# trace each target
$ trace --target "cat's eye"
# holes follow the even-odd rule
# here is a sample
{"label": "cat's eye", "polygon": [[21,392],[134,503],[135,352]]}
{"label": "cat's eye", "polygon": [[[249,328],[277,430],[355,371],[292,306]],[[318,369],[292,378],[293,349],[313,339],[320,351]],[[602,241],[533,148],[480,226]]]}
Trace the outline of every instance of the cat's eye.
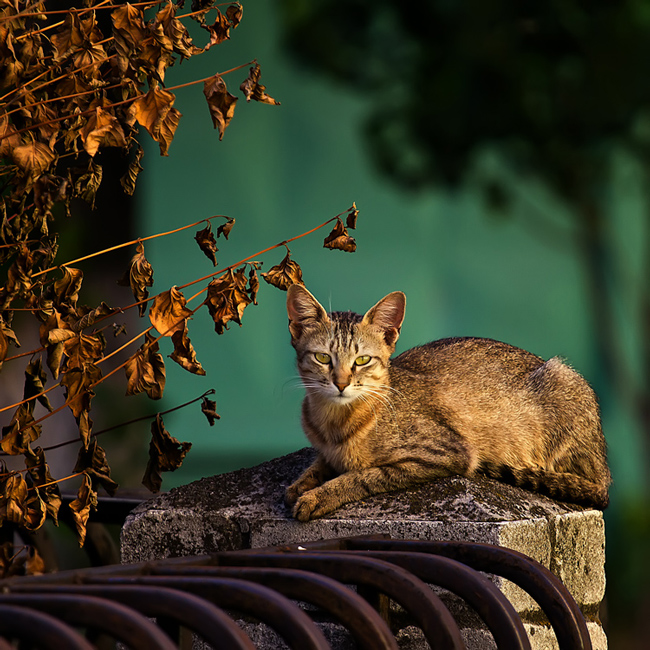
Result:
{"label": "cat's eye", "polygon": [[315,352],[314,356],[318,362],[324,364],[329,364],[331,361],[331,356],[325,353]]}
{"label": "cat's eye", "polygon": [[355,359],[355,365],[360,366],[365,365],[369,363],[371,359],[371,356],[367,355],[363,355]]}

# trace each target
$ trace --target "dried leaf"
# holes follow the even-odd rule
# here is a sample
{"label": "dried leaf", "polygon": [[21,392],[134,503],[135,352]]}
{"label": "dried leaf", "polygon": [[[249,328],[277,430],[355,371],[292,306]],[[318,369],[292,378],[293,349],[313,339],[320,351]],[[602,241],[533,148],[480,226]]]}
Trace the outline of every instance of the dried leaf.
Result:
{"label": "dried leaf", "polygon": [[216,411],[216,401],[211,400],[204,396],[202,399],[201,411],[206,417],[208,421],[210,426],[213,426],[216,420],[220,419],[220,415]]}
{"label": "dried leaf", "polygon": [[222,14],[220,10],[216,8],[217,13],[214,24],[210,25],[202,24],[202,27],[208,31],[210,35],[210,39],[208,43],[205,47],[206,51],[214,45],[217,45],[230,38],[229,31],[232,25],[226,14]]}
{"label": "dried leaf", "polygon": [[204,95],[206,98],[214,126],[219,132],[219,139],[222,140],[225,131],[234,115],[235,107],[238,98],[228,92],[226,85],[221,76],[217,74],[204,82]]}
{"label": "dried leaf", "polygon": [[16,347],[20,347],[20,345],[13,330],[5,323],[0,315],[0,370],[8,353],[9,343],[13,343]]}
{"label": "dried leaf", "polygon": [[29,576],[42,575],[46,572],[46,565],[35,546],[30,546],[26,548],[27,558],[25,562],[25,575]]}
{"label": "dried leaf", "polygon": [[266,87],[258,82],[261,76],[261,69],[258,63],[255,63],[255,65],[249,69],[249,75],[245,81],[240,85],[240,89],[243,93],[248,103],[252,100],[273,105],[280,105],[280,102],[265,93]]}
{"label": "dried leaf", "polygon": [[81,270],[65,266],[61,268],[63,276],[55,282],[53,287],[55,296],[54,304],[59,307],[64,306],[66,311],[72,310],[76,307],[79,291],[81,287],[83,279],[83,273]]}
{"label": "dried leaf", "polygon": [[222,235],[228,240],[230,232],[235,224],[235,218],[228,218],[227,222],[218,227],[217,232],[217,238]]}
{"label": "dried leaf", "polygon": [[145,342],[129,360],[125,366],[125,371],[127,379],[127,386],[126,395],[133,395],[144,391],[150,399],[158,399],[162,398],[165,386],[166,376],[163,357],[158,351],[158,344],[152,335],[145,333]]}
{"label": "dried leaf", "polygon": [[192,316],[192,311],[185,307],[186,301],[182,293],[174,286],[169,290],[159,294],[155,297],[149,312],[149,317],[152,325],[162,335],[171,337],[177,331],[183,332],[186,327],[187,319]]}
{"label": "dried leaf", "polygon": [[267,272],[262,274],[263,279],[268,283],[282,290],[286,291],[291,284],[303,284],[301,267],[291,259],[289,251],[286,256],[279,264],[274,266]]}
{"label": "dried leaf", "polygon": [[40,142],[33,142],[22,145],[13,148],[11,152],[12,157],[15,163],[19,168],[23,175],[33,181],[47,170],[56,159],[56,155],[50,147]]}
{"label": "dried leaf", "polygon": [[350,237],[347,230],[340,219],[337,219],[335,227],[325,239],[323,244],[325,248],[342,250],[348,252],[354,252],[356,249],[356,243],[354,238]]}
{"label": "dried leaf", "polygon": [[134,195],[137,179],[143,168],[140,163],[144,155],[144,149],[139,145],[136,150],[135,159],[130,163],[124,176],[120,179],[120,183],[125,193],[130,196]]}
{"label": "dried leaf", "polygon": [[30,444],[39,438],[43,429],[40,424],[36,424],[33,415],[33,403],[24,403],[18,406],[9,425],[2,427],[2,439],[0,442],[0,447],[5,454],[11,455],[30,454],[31,452]]}
{"label": "dried leaf", "polygon": [[47,513],[53,519],[54,524],[58,526],[58,514],[62,501],[58,483],[55,483],[46,460],[44,451],[41,447],[37,447],[32,454],[25,455],[25,463],[30,478],[33,485],[39,489],[39,493],[45,505]]}
{"label": "dried leaf", "polygon": [[354,202],[352,206],[348,211],[346,219],[346,223],[347,227],[352,229],[356,229],[356,227],[359,211],[356,206]]}
{"label": "dried leaf", "polygon": [[154,86],[143,96],[135,100],[130,106],[127,112],[127,122],[132,125],[136,122],[142,126],[148,131],[152,138],[157,138],[162,123],[174,104],[175,98],[174,94],[158,87]]}
{"label": "dried leaf", "polygon": [[215,323],[215,331],[222,335],[229,322],[233,321],[241,325],[241,319],[244,310],[252,301],[246,291],[247,281],[242,268],[235,274],[231,269],[225,274],[213,280],[208,286],[207,295],[205,303]]}
{"label": "dried leaf", "polygon": [[192,373],[203,377],[206,373],[199,361],[196,358],[195,352],[187,333],[187,328],[183,331],[176,331],[172,336],[172,341],[174,346],[174,350],[170,356],[172,360],[176,362],[182,367]]}
{"label": "dried leaf", "polygon": [[116,313],[118,310],[112,308],[102,301],[99,306],[93,309],[82,306],[77,311],[81,318],[71,324],[71,329],[75,332],[79,332],[93,325],[97,321],[102,319],[106,316]]}
{"label": "dried leaf", "polygon": [[0,521],[6,520],[14,524],[21,525],[25,515],[25,503],[28,493],[28,487],[21,473],[13,472],[6,477],[3,482],[0,494]]}
{"label": "dried leaf", "polygon": [[229,6],[226,12],[226,16],[231,23],[233,28],[237,28],[242,19],[243,13],[243,6],[238,3]]}
{"label": "dried leaf", "polygon": [[113,497],[119,485],[111,478],[111,471],[106,458],[106,453],[98,444],[96,438],[92,438],[87,448],[81,447],[79,451],[77,460],[73,473],[84,472],[93,479],[93,482],[98,482],[106,491],[111,496]]}
{"label": "dried leaf", "polygon": [[255,268],[251,268],[249,275],[249,285],[248,292],[251,300],[254,305],[257,305],[257,294],[259,290],[259,279]]}
{"label": "dried leaf", "polygon": [[77,179],[74,185],[75,195],[84,200],[94,209],[96,196],[97,191],[101,183],[103,176],[103,168],[95,163],[91,160],[88,167],[88,171]]}
{"label": "dried leaf", "polygon": [[47,395],[41,395],[45,389],[45,385],[47,377],[42,365],[42,358],[39,356],[28,363],[25,372],[25,381],[23,399],[30,399],[38,394],[37,400],[49,411],[53,410]]}
{"label": "dried leaf", "polygon": [[139,306],[139,313],[142,317],[146,311],[146,305],[145,301],[149,295],[147,288],[153,286],[153,269],[151,265],[145,257],[143,243],[139,242],[137,247],[137,251],[131,260],[129,267],[121,279],[118,280],[118,285],[123,286],[130,286],[134,297],[137,302],[143,302]]}
{"label": "dried leaf", "polygon": [[98,366],[87,362],[83,368],[72,368],[62,373],[60,383],[64,386],[66,401],[74,416],[79,428],[80,437],[84,446],[88,447],[92,426],[92,421],[89,416],[90,406],[91,401],[95,394],[91,387],[101,378],[101,372]]}
{"label": "dried leaf", "polygon": [[97,107],[94,113],[91,113],[85,126],[81,129],[80,134],[86,152],[91,158],[95,156],[100,147],[113,147],[126,148],[127,145],[124,132],[119,121],[115,116],[99,107]]}
{"label": "dried leaf", "polygon": [[75,524],[78,536],[80,548],[84,545],[86,534],[86,528],[91,509],[95,510],[97,506],[97,494],[92,488],[92,482],[91,478],[88,474],[84,473],[82,483],[77,493],[77,498],[69,504]]}
{"label": "dried leaf", "polygon": [[196,232],[195,239],[200,248],[203,252],[212,262],[215,267],[217,265],[216,254],[218,250],[210,222],[209,221],[205,229]]}
{"label": "dried leaf", "polygon": [[188,442],[181,443],[166,430],[161,416],[157,414],[156,419],[151,426],[152,436],[149,449],[149,461],[142,482],[148,489],[155,493],[160,490],[162,483],[162,471],[173,471],[179,468],[192,445]]}
{"label": "dried leaf", "polygon": [[142,9],[127,3],[125,5],[119,6],[111,12],[111,17],[113,25],[113,31],[114,37],[118,37],[127,43],[133,49],[137,48],[147,34],[146,28],[144,22],[144,15]]}
{"label": "dried leaf", "polygon": [[14,524],[22,527],[32,532],[41,527],[45,520],[46,513],[45,506],[41,499],[37,489],[33,490],[31,496],[26,482],[21,473],[14,472],[8,475],[4,482],[0,496],[0,521],[6,520]]}
{"label": "dried leaf", "polygon": [[64,350],[67,360],[64,365],[65,369],[79,368],[83,368],[88,364],[92,364],[102,357],[105,344],[105,340],[101,337],[97,335],[86,335],[80,334],[66,340],[63,344]]}

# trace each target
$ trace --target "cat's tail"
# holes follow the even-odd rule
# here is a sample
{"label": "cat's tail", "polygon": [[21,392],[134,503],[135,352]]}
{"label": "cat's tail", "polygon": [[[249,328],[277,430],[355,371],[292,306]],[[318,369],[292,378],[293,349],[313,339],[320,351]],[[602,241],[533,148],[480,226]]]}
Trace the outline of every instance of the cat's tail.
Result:
{"label": "cat's tail", "polygon": [[510,484],[544,494],[555,500],[567,502],[603,510],[609,505],[608,485],[602,485],[575,474],[555,472],[541,469],[501,467],[486,467],[483,472],[488,476]]}

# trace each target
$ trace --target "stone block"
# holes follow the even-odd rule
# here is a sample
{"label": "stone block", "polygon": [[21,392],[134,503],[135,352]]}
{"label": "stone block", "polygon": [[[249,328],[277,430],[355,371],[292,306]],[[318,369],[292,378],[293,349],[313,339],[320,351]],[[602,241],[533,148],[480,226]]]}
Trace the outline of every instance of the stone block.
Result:
{"label": "stone block", "polygon": [[[411,490],[377,495],[364,501],[348,504],[325,518],[303,523],[294,520],[283,500],[284,488],[296,479],[314,458],[314,450],[304,449],[255,467],[203,479],[161,495],[137,507],[126,520],[122,533],[122,561],[131,562],[246,548],[253,548],[367,534],[387,534],[396,539],[448,540],[488,543],[512,549],[528,555],[553,571],[569,589],[587,617],[594,649],[605,650],[607,643],[598,619],[598,610],[605,588],[604,557],[605,534],[602,513],[556,502],[543,496],[485,478],[470,480],[460,477],[440,479]],[[494,578],[525,622],[534,649],[557,648],[553,633],[541,620],[542,614],[534,601],[518,587],[506,580]],[[489,634],[481,630],[466,629],[468,648],[490,648]],[[417,630],[402,630],[401,648],[427,647],[419,644]]]}

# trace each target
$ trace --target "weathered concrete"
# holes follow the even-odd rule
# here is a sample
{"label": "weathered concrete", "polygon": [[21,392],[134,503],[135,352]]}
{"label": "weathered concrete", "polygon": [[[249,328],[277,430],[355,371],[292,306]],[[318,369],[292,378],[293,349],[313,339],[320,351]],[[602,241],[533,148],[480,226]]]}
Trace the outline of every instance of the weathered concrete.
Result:
{"label": "weathered concrete", "polygon": [[[608,643],[596,616],[604,593],[604,525],[602,513],[552,501],[544,497],[488,479],[472,481],[458,477],[442,479],[412,490],[375,496],[365,501],[346,505],[325,519],[302,523],[293,520],[283,500],[284,488],[297,477],[315,456],[313,450],[305,449],[256,467],[204,479],[162,495],[138,507],[128,518],[122,531],[122,560],[126,562],[307,541],[364,534],[386,533],[395,538],[484,542],[520,551],[547,566],[561,578],[587,616],[595,650],[604,650]],[[529,596],[507,580],[494,579],[524,619],[534,649],[557,648],[552,631],[540,623],[539,607]],[[482,631],[466,629],[468,648],[491,648]],[[401,647],[422,648],[416,629],[402,632]]]}

